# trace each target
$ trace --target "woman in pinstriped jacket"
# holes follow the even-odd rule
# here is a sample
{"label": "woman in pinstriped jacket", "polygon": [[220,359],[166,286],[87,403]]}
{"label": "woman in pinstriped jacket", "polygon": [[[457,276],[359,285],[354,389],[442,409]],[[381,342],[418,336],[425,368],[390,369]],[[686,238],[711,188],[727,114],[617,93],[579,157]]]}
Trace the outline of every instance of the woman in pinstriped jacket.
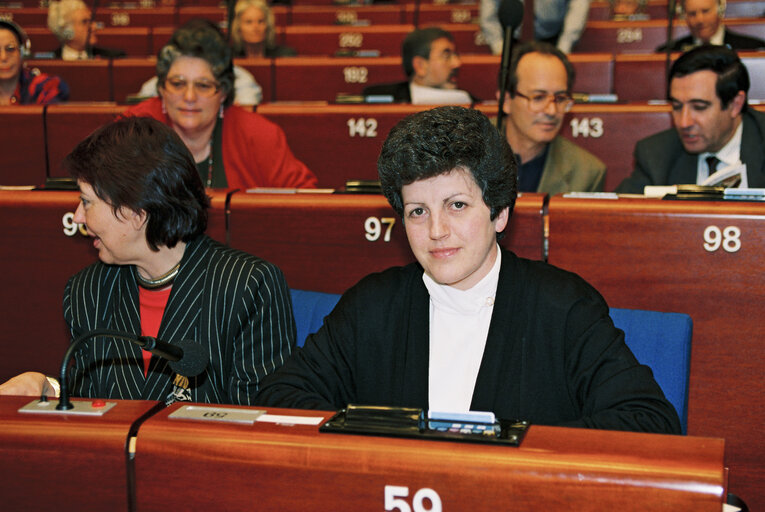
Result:
{"label": "woman in pinstriped jacket", "polygon": [[[207,367],[199,376],[189,378],[176,374],[165,361],[129,342],[107,336],[88,339],[75,354],[75,364],[69,380],[73,395],[87,397],[250,404],[262,378],[285,362],[295,344],[295,328],[288,289],[282,273],[276,266],[249,254],[226,247],[204,235],[209,202],[190,153],[174,131],[154,119],[132,117],[104,126],[79,144],[63,163],[78,183],[81,194],[74,221],[85,225],[101,260],[71,277],[64,294],[64,315],[74,338],[100,327],[169,341],[192,340],[201,344],[208,357]],[[0,394],[55,394],[56,382],[39,373],[27,372],[0,386]]]}

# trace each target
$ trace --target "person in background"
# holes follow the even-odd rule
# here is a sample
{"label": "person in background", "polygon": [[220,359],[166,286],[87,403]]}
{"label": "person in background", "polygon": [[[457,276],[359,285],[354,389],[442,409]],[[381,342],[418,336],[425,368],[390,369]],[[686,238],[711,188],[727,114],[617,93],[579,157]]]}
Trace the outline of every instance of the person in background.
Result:
{"label": "person in background", "polygon": [[[726,5],[725,0],[680,0],[686,23],[690,31],[690,35],[674,40],[669,45],[669,50],[684,52],[701,45],[723,45],[735,50],[754,50],[765,48],[765,40],[758,38],[734,32],[725,27],[723,20],[725,15]],[[656,48],[660,52],[668,50],[666,44]]]}
{"label": "person in background", "polygon": [[100,47],[94,45],[97,41],[96,29],[93,23],[91,11],[82,0],[62,0],[58,1],[51,1],[48,8],[48,27],[62,45],[54,51],[54,57],[66,60],[79,60],[93,58],[118,58],[125,57],[125,52],[121,50]]}
{"label": "person in background", "polygon": [[403,82],[367,86],[363,91],[364,96],[374,95],[391,96],[394,102],[418,104],[469,104],[479,101],[464,90],[458,89],[457,78],[461,63],[452,34],[438,27],[431,27],[415,30],[407,35],[402,44],[402,63],[407,80]]}
{"label": "person in background", "polygon": [[[262,89],[251,73],[242,67],[234,65],[233,69],[234,73],[234,98],[233,102],[238,105],[249,107],[260,104],[262,100]],[[217,32],[222,40],[223,36],[218,27],[210,20],[200,18],[196,18],[188,21],[175,32],[167,44],[176,44],[176,34],[184,34],[198,26],[202,30],[209,30]],[[142,99],[156,97],[158,94],[157,84],[158,84],[157,76],[154,76],[142,84],[140,91],[135,95]]]}
{"label": "person in background", "polygon": [[393,128],[384,143],[377,163],[383,192],[394,210],[401,216],[408,240],[417,262],[370,275],[346,292],[320,328],[282,367],[264,380],[256,400],[259,405],[336,410],[351,404],[409,407],[448,412],[491,411],[499,418],[520,419],[539,424],[680,434],[678,414],[666,399],[648,367],[640,365],[624,342],[624,334],[611,322],[608,306],[600,294],[578,276],[538,261],[523,259],[499,247],[497,240],[507,228],[516,197],[516,165],[507,141],[480,111],[456,106],[446,106],[408,116]]}
{"label": "person in background", "polygon": [[262,116],[232,104],[234,75],[230,48],[218,31],[205,24],[193,24],[177,31],[172,41],[160,50],[157,61],[158,97],[149,99],[126,110],[124,116],[150,116],[163,122],[175,130],[190,150],[204,183],[209,188],[241,188],[266,187],[313,188],[317,182],[315,175],[292,154],[282,129]]}
{"label": "person in background", "polygon": [[275,24],[273,12],[265,0],[239,0],[235,6],[230,40],[234,53],[234,57],[261,58],[289,57],[294,56],[298,53],[291,47],[277,45],[275,41]]}
{"label": "person in background", "polygon": [[[105,125],[79,143],[64,160],[64,166],[78,183],[81,198],[73,220],[85,226],[100,260],[74,275],[66,285],[63,304],[64,317],[74,339],[97,329],[110,329],[130,335],[155,337],[172,344],[186,339],[201,345],[207,365],[197,377],[177,374],[167,362],[123,339],[103,335],[85,341],[74,354],[74,365],[67,380],[72,395],[95,398],[252,404],[261,379],[285,361],[295,344],[295,328],[289,291],[282,273],[276,266],[254,256],[228,248],[204,235],[208,218],[209,200],[188,149],[173,130],[151,118],[127,118]],[[57,395],[58,381],[36,372],[26,372],[0,385],[0,394]]]}
{"label": "person in background", "polygon": [[559,135],[564,117],[573,104],[571,94],[575,77],[575,71],[565,54],[550,44],[542,42],[528,42],[515,47],[512,59],[506,96],[503,105],[503,110],[506,115],[503,126],[507,140],[520,162],[519,175],[519,191],[524,192],[537,192],[555,194],[575,191],[580,192],[602,191],[606,173],[606,166],[602,161],[587,151]]}
{"label": "person in background", "polygon": [[[591,0],[534,0],[534,39],[551,43],[557,46],[565,54],[570,54],[583,33],[587,20]],[[485,40],[495,55],[501,55],[504,38],[504,32],[498,17],[498,12],[500,0],[481,0],[479,13],[481,32]]]}
{"label": "person in background", "polygon": [[645,20],[650,18],[646,11],[647,0],[610,0],[610,18],[615,21]]}
{"label": "person in background", "polygon": [[43,104],[56,103],[67,100],[69,96],[68,85],[57,76],[51,76],[42,73],[36,68],[30,69],[24,66],[24,58],[31,52],[31,44],[24,30],[14,22],[6,20],[0,20],[0,105],[31,104]]}
{"label": "person in background", "polygon": [[684,54],[674,62],[670,70],[669,93],[674,127],[638,141],[634,149],[635,168],[632,174],[617,187],[616,192],[642,194],[646,185],[703,184],[713,173],[720,172],[738,176],[740,188],[765,188],[765,115],[748,107],[747,98],[750,82],[747,69],[734,51],[722,46],[701,46]]}

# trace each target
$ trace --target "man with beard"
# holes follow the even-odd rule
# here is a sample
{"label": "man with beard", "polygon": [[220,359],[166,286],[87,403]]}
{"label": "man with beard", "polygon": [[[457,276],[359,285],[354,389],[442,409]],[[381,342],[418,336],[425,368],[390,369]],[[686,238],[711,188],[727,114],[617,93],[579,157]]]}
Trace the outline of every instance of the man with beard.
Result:
{"label": "man with beard", "polygon": [[406,36],[402,44],[402,64],[408,80],[403,82],[375,85],[365,88],[363,92],[364,96],[391,96],[393,102],[419,104],[469,104],[478,100],[466,91],[458,89],[457,76],[461,63],[452,34],[438,27],[415,30]]}

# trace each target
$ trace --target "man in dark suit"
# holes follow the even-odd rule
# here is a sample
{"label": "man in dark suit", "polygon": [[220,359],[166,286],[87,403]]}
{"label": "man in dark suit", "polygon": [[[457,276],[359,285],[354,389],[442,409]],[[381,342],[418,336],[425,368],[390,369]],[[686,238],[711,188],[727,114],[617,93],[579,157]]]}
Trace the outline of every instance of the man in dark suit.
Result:
{"label": "man in dark suit", "polygon": [[[224,246],[204,235],[209,200],[190,152],[174,131],[159,121],[144,117],[129,117],[104,126],[82,141],[63,162],[80,187],[80,202],[73,219],[86,228],[100,259],[68,280],[64,295],[64,316],[74,339],[98,329],[111,329],[130,336],[156,337],[172,344],[185,340],[198,346],[206,366],[200,375],[185,375],[164,360],[119,337],[103,335],[88,339],[74,352],[74,365],[67,381],[72,395],[99,398],[251,404],[262,378],[285,361],[295,344],[295,327],[287,285],[279,268],[254,256]],[[29,371],[0,386],[0,394],[56,395],[57,380]]]}
{"label": "man in dark suit", "polygon": [[458,89],[457,82],[458,70],[462,65],[451,33],[436,26],[415,30],[406,36],[402,44],[402,63],[407,80],[403,82],[367,86],[363,91],[364,95],[390,96],[395,103],[433,104],[469,104],[478,100],[465,91]]}
{"label": "man in dark suit", "polygon": [[748,107],[747,96],[750,82],[747,70],[735,52],[723,46],[703,46],[685,53],[672,66],[670,72],[670,97],[674,127],[641,140],[635,146],[635,170],[615,190],[622,193],[642,193],[646,185],[701,184],[715,172],[739,173],[740,187],[765,187],[765,115]]}
{"label": "man in dark suit", "polygon": [[[681,0],[681,4],[685,17],[686,22],[691,34],[685,37],[674,40],[670,44],[670,51],[687,51],[695,47],[708,44],[715,45],[723,45],[735,50],[753,50],[765,48],[765,40],[758,38],[733,32],[726,27],[723,22],[726,6],[725,0]],[[656,51],[666,51],[667,44],[658,47]]]}
{"label": "man in dark suit", "polygon": [[411,115],[395,126],[383,145],[378,166],[383,193],[401,219],[417,262],[368,276],[344,294],[319,331],[278,370],[264,380],[257,401],[264,405],[337,410],[351,404],[398,406],[453,412],[490,411],[500,418],[521,418],[536,424],[672,433],[680,433],[679,419],[654,380],[649,368],[640,365],[626,346],[623,333],[614,327],[603,297],[579,277],[538,261],[526,260],[498,247],[497,239],[507,227],[516,196],[516,165],[506,140],[482,112],[458,106],[445,106]]}

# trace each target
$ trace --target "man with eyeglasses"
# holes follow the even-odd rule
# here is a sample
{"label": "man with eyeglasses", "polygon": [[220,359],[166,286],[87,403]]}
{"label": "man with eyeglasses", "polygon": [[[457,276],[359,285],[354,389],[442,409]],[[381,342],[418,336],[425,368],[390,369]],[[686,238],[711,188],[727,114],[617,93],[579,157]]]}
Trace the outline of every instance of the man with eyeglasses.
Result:
{"label": "man with eyeglasses", "polygon": [[722,46],[701,46],[682,55],[671,67],[669,93],[674,127],[637,141],[634,152],[635,166],[633,173],[618,186],[616,192],[642,194],[646,185],[667,185],[684,184],[736,186],[743,188],[765,188],[765,114],[747,107],[747,94],[750,84],[748,72],[735,51]]}
{"label": "man with eyeglasses", "polygon": [[555,194],[575,191],[582,192],[602,191],[606,172],[606,165],[592,154],[559,135],[565,113],[569,111],[573,103],[571,92],[575,75],[573,67],[564,54],[549,43],[539,42],[529,42],[517,46],[513,54],[503,110],[506,115],[504,126],[506,137],[519,163],[519,191]]}
{"label": "man with eyeglasses", "polygon": [[362,93],[366,96],[389,97],[390,101],[397,103],[404,103],[438,105],[451,104],[469,104],[479,101],[469,93],[458,88],[457,77],[461,62],[451,33],[438,27],[430,27],[415,30],[407,35],[402,44],[402,63],[407,81],[388,84],[379,84],[366,87]]}

